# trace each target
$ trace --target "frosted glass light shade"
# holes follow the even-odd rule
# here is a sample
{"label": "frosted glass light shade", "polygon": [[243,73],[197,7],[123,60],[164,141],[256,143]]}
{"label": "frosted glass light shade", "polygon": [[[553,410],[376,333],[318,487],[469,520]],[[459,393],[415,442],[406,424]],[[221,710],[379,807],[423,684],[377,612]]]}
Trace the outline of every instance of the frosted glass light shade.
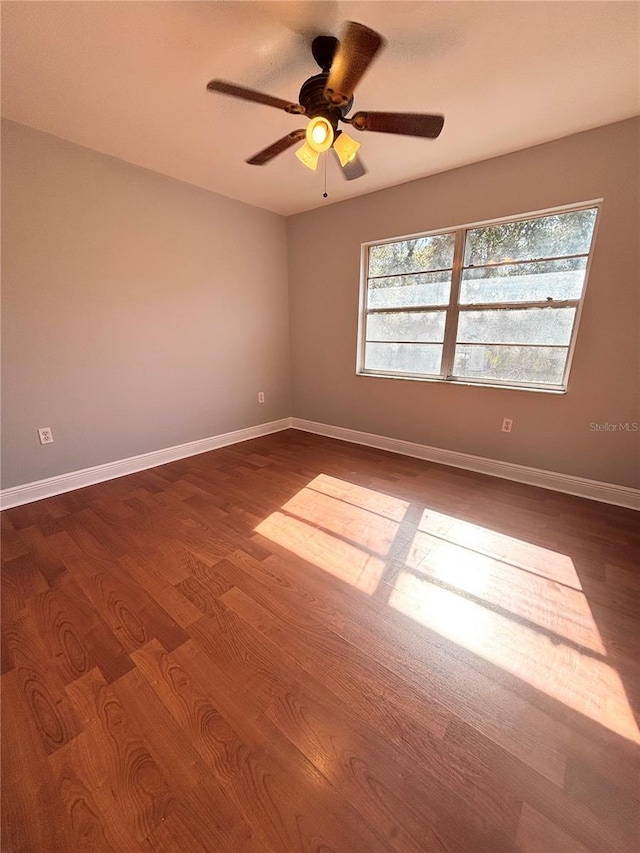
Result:
{"label": "frosted glass light shade", "polygon": [[295,152],[298,159],[311,170],[315,171],[317,167],[320,154],[310,146],[308,142],[306,142]]}
{"label": "frosted glass light shade", "polygon": [[342,132],[335,141],[333,146],[340,161],[341,166],[345,166],[354,159],[358,150],[361,146],[361,144],[350,137],[344,132]]}

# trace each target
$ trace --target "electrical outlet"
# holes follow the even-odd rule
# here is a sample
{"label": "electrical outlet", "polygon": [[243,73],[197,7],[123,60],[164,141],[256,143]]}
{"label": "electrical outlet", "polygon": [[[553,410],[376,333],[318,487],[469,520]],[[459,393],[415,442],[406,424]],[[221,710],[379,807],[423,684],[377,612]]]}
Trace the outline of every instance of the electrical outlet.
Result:
{"label": "electrical outlet", "polygon": [[506,433],[511,433],[513,424],[513,419],[509,418],[503,418],[502,427],[502,431]]}
{"label": "electrical outlet", "polygon": [[52,443],[54,441],[51,429],[48,427],[38,429],[38,432],[41,445]]}
{"label": "electrical outlet", "polygon": [[261,392],[258,392],[258,403],[262,404],[263,403],[265,402],[265,395],[263,391],[259,391]]}

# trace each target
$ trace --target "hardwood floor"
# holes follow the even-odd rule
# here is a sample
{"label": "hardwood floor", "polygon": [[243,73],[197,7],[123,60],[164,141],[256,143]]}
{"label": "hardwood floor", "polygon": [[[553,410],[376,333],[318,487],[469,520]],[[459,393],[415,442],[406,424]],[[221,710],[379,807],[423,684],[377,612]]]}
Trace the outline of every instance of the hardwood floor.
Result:
{"label": "hardwood floor", "polygon": [[210,851],[214,853],[375,853],[379,851],[473,853],[610,853],[640,850],[638,766],[640,691],[640,526],[634,512],[293,431],[288,431],[2,512],[2,851]]}

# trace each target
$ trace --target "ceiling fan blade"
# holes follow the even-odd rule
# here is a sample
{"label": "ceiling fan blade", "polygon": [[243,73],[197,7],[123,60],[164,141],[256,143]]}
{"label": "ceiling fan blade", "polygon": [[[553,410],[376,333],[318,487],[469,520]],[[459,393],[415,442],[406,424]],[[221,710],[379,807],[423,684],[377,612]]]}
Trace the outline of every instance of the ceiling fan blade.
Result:
{"label": "ceiling fan blade", "polygon": [[261,166],[264,165],[278,155],[305,138],[306,133],[306,129],[298,129],[288,134],[261,151],[246,161],[248,164]]}
{"label": "ceiling fan blade", "polygon": [[332,63],[324,94],[327,101],[338,106],[345,106],[352,97],[355,88],[377,53],[384,43],[384,39],[376,32],[361,24],[354,22],[348,22],[346,30],[337,50]]}
{"label": "ceiling fan blade", "polygon": [[438,115],[411,113],[369,112],[358,112],[352,116],[349,122],[353,128],[363,131],[371,131],[437,139],[444,125],[444,116]]}
{"label": "ceiling fan blade", "polygon": [[306,111],[301,105],[292,103],[251,89],[219,80],[211,80],[207,85],[208,90],[245,100],[284,110],[289,113],[302,114]]}
{"label": "ceiling fan blade", "polygon": [[341,170],[344,178],[349,181],[354,180],[363,176],[367,173],[367,171],[362,161],[357,154],[343,167],[336,152],[334,149],[334,154]]}

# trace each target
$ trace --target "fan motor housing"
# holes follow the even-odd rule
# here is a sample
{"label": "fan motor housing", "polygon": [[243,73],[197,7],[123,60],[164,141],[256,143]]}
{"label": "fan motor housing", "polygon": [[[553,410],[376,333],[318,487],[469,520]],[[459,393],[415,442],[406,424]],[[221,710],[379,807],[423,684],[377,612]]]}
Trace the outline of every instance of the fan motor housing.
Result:
{"label": "fan motor housing", "polygon": [[310,118],[321,116],[325,117],[332,125],[335,131],[339,120],[349,112],[353,103],[353,97],[348,103],[341,107],[328,103],[324,96],[324,93],[329,75],[328,71],[324,71],[307,79],[301,87],[298,99],[300,104],[305,108],[306,115]]}

